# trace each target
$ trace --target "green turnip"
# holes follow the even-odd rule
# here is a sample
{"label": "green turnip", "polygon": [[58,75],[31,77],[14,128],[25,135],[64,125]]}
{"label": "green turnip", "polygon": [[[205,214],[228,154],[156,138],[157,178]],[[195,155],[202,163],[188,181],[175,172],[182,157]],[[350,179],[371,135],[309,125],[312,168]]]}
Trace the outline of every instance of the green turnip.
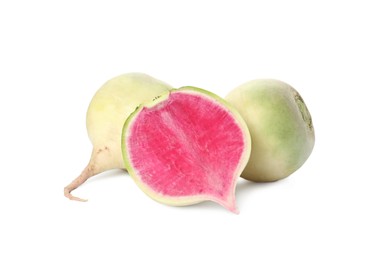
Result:
{"label": "green turnip", "polygon": [[239,112],[248,126],[251,137],[252,145],[252,149],[249,161],[240,177],[251,181],[260,182],[275,181],[287,177],[303,165],[310,155],[314,146],[315,138],[313,124],[311,116],[300,94],[291,86],[281,81],[270,79],[261,79],[248,82],[234,89],[226,96],[226,100],[236,108]]}

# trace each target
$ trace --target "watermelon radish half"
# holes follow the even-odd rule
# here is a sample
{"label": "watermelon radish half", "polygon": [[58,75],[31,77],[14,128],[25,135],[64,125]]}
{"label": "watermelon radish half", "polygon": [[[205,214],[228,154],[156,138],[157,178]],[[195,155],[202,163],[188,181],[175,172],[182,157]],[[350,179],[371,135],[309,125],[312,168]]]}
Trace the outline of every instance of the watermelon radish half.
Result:
{"label": "watermelon radish half", "polygon": [[246,165],[249,158],[251,146],[248,128],[238,112],[234,109],[221,98],[205,90],[193,87],[184,87],[164,93],[147,104],[139,106],[129,117],[124,125],[122,136],[122,149],[125,165],[139,187],[148,195],[157,201],[168,205],[181,206],[193,204],[208,200],[216,202],[233,212],[238,213],[235,203],[235,189],[238,178]]}

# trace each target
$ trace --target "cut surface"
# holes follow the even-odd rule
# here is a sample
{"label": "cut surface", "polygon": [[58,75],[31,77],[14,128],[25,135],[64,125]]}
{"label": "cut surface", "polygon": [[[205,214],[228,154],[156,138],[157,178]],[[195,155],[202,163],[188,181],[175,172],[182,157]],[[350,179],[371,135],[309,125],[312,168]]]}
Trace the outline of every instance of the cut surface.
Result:
{"label": "cut surface", "polygon": [[162,202],[173,205],[183,205],[196,203],[205,200],[212,200],[221,204],[230,210],[235,211],[234,191],[237,179],[246,163],[249,155],[248,133],[237,115],[233,114],[227,107],[208,95],[189,89],[184,88],[170,93],[168,97],[150,106],[139,107],[125,126],[126,131],[124,135],[125,147],[125,160],[131,169],[138,184],[153,198]]}

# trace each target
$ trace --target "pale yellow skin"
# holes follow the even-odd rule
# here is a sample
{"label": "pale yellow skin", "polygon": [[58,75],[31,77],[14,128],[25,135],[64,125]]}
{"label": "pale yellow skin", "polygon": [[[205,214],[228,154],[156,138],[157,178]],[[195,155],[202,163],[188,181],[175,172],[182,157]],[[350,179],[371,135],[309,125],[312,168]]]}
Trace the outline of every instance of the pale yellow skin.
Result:
{"label": "pale yellow skin", "polygon": [[297,91],[287,84],[281,81],[270,79],[261,79],[248,82],[234,89],[226,96],[226,100],[237,109],[248,126],[251,137],[252,145],[252,149],[249,161],[241,176],[249,181],[262,182],[275,181],[287,177],[301,167],[308,158],[313,150],[315,139],[314,130],[310,114],[305,104]]}
{"label": "pale yellow skin", "polygon": [[142,73],[128,73],[116,77],[106,82],[96,93],[92,99],[89,106],[86,119],[88,135],[93,145],[93,149],[89,163],[80,175],[64,189],[65,196],[73,200],[86,201],[71,195],[71,191],[77,188],[89,178],[95,175],[108,170],[120,168],[124,169],[125,167],[122,156],[121,143],[122,130],[124,123],[128,117],[140,104],[150,101],[156,97],[172,89],[168,84]]}

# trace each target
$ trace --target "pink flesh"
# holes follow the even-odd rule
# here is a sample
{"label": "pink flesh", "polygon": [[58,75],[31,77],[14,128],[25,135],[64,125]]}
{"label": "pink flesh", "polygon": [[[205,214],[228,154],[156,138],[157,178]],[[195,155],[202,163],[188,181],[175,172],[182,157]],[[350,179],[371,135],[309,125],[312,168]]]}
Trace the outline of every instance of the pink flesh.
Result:
{"label": "pink flesh", "polygon": [[170,196],[191,196],[195,195],[210,196],[219,199],[225,199],[231,194],[235,184],[237,176],[236,170],[244,150],[244,134],[230,113],[223,107],[212,100],[204,97],[200,94],[194,94],[186,92],[172,92],[168,99],[151,108],[144,107],[139,113],[130,128],[131,134],[127,140],[127,147],[130,152],[130,159],[133,167],[141,180],[153,190],[161,195]]}

